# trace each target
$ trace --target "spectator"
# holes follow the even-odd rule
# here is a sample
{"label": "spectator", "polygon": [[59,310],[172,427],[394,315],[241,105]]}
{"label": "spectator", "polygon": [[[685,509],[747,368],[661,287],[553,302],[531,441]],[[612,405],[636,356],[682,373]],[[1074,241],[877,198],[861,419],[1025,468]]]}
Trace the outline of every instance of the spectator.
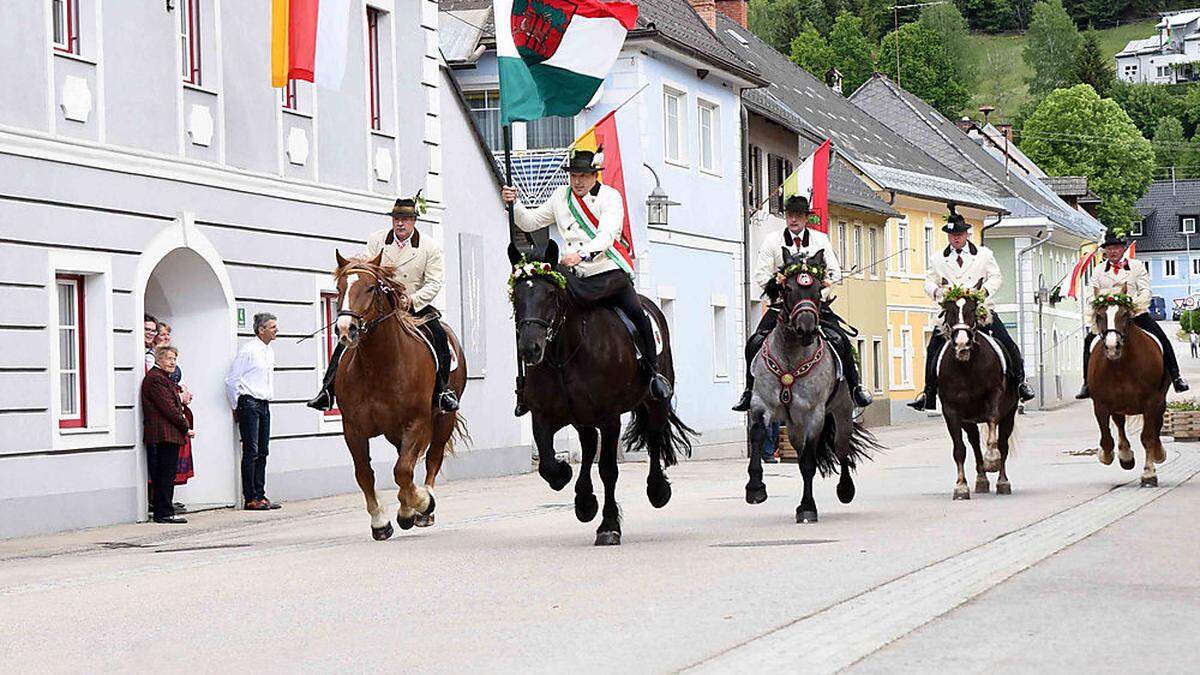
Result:
{"label": "spectator", "polygon": [[1189,334],[1190,344],[1191,357],[1196,358],[1200,357],[1200,353],[1198,353],[1198,349],[1200,349],[1200,345],[1198,345],[1198,339],[1197,334],[1193,332]]}
{"label": "spectator", "polygon": [[765,463],[778,463],[777,451],[781,425],[779,422],[773,422],[768,426],[762,449],[762,461]]}
{"label": "spectator", "polygon": [[176,385],[168,377],[175,369],[178,352],[176,348],[168,346],[157,349],[155,353],[155,366],[146,374],[141,387],[141,397],[143,413],[143,441],[147,450],[148,475],[152,483],[153,518],[156,523],[180,524],[188,522],[175,514],[173,504],[174,482],[178,464],[179,448],[186,443],[190,429]]}
{"label": "spectator", "polygon": [[242,473],[244,506],[245,510],[273,510],[281,507],[265,497],[265,473],[270,433],[270,417],[269,402],[273,397],[273,375],[276,355],[270,345],[278,333],[276,316],[268,313],[259,313],[254,316],[255,337],[243,345],[230,368],[226,381],[227,395],[234,410],[234,418],[238,425],[242,441]]}
{"label": "spectator", "polygon": [[159,333],[159,323],[156,318],[148,314],[144,314],[144,324],[145,370],[147,372],[155,366],[155,350]]}
{"label": "spectator", "polygon": [[[182,369],[177,362],[175,370],[171,375],[171,379],[176,383],[179,395],[184,407],[184,411],[192,430],[187,441],[180,449],[178,467],[174,482],[175,486],[185,485],[194,475],[193,448],[194,428],[194,416],[190,408],[190,402],[195,398],[188,388],[182,384]],[[172,327],[164,321],[158,321],[158,333],[156,341],[158,347],[171,346],[172,336]],[[174,505],[176,513],[186,512],[185,505],[175,501]]]}
{"label": "spectator", "polygon": [[[158,324],[158,329],[155,341],[155,347],[168,346],[172,345],[172,327],[167,323],[161,320],[157,322]],[[171,379],[177,384],[181,383],[182,377],[182,369],[177,365],[175,372],[171,375]],[[184,401],[185,406],[189,401]]]}

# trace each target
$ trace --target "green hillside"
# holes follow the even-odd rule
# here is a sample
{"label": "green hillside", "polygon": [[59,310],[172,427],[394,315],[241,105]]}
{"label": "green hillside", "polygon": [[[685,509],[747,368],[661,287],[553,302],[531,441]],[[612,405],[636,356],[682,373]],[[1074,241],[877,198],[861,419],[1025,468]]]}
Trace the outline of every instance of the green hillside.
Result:
{"label": "green hillside", "polygon": [[[976,34],[971,37],[977,44],[979,82],[972,100],[972,110],[983,104],[995,105],[998,109],[994,119],[1006,119],[1015,114],[1019,106],[1029,98],[1026,82],[1031,73],[1021,56],[1027,40],[1023,34],[1008,34],[998,35]],[[1150,37],[1156,34],[1156,18],[1140,22],[1098,31],[1102,51],[1109,60],[1131,40]]]}

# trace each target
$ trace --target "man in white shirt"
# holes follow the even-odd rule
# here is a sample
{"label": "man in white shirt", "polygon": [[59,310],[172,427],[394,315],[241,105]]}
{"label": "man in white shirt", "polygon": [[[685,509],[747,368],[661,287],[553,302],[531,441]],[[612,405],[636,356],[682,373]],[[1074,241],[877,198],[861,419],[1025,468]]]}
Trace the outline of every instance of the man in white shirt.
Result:
{"label": "man in white shirt", "polygon": [[243,344],[230,369],[226,379],[227,396],[234,411],[234,417],[239,426],[242,443],[242,475],[244,506],[246,510],[273,510],[281,507],[265,497],[265,473],[270,437],[270,415],[269,402],[273,399],[275,355],[270,343],[277,337],[278,329],[276,317],[268,313],[259,313],[254,316],[255,338]]}
{"label": "man in white shirt", "polygon": [[[824,298],[828,295],[830,286],[840,280],[842,274],[840,264],[827,234],[809,227],[810,220],[815,217],[805,196],[792,196],[786,200],[784,207],[787,226],[782,230],[768,234],[760,246],[753,275],[755,283],[772,302],[745,347],[746,374],[746,387],[740,399],[732,409],[741,413],[750,409],[754,379],[750,369],[754,360],[766,338],[777,324],[779,311],[777,295],[781,269],[785,262],[784,251],[793,256],[800,254],[811,256],[822,250],[826,266]],[[872,397],[861,384],[856,362],[853,357],[849,336],[845,334],[842,320],[836,316],[827,302],[823,302],[820,317],[822,332],[837,352],[843,366],[843,371],[855,405],[866,408],[872,401]]]}

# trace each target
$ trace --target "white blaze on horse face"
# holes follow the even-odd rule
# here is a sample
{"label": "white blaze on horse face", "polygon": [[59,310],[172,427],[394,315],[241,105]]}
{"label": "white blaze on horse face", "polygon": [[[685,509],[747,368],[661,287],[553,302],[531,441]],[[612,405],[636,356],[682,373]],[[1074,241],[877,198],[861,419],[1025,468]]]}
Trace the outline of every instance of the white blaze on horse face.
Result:
{"label": "white blaze on horse face", "polygon": [[[1106,330],[1113,330],[1115,327],[1116,315],[1119,309],[1117,305],[1111,305],[1106,308]],[[1109,348],[1113,348],[1117,347],[1118,335],[1114,332],[1106,332],[1105,341],[1105,346]]]}
{"label": "white blaze on horse face", "polygon": [[[350,310],[349,303],[349,298],[350,290],[358,279],[358,274],[352,274],[347,278],[346,287],[346,291],[343,298],[341,309],[345,313]],[[338,317],[336,323],[338,336],[343,336],[348,332],[351,324],[351,317],[343,314]]]}
{"label": "white blaze on horse face", "polygon": [[[969,341],[967,331],[963,330],[959,330],[955,332],[955,345],[959,347],[966,346]],[[958,312],[958,322],[959,324],[963,323],[963,310],[965,306],[966,300],[961,298],[955,302]]]}

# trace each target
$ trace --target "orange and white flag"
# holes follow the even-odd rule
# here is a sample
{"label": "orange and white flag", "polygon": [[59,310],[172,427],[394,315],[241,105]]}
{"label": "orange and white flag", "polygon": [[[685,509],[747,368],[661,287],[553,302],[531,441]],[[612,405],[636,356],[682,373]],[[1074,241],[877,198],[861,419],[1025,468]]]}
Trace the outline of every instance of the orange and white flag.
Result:
{"label": "orange and white flag", "polygon": [[339,90],[345,73],[352,0],[272,0],[271,57],[273,87],[285,87],[289,80],[307,80],[324,89]]}

